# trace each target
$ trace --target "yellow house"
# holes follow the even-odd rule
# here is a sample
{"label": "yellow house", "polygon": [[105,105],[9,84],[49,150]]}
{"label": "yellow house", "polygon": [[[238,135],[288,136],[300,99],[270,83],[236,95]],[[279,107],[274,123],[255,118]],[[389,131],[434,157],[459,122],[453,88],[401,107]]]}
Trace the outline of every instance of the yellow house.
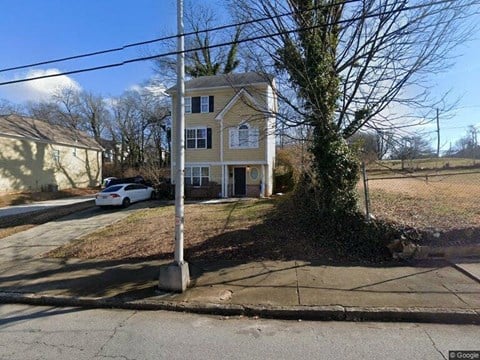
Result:
{"label": "yellow house", "polygon": [[[273,171],[275,160],[275,125],[276,101],[273,78],[262,74],[251,72],[245,73],[200,77],[185,82],[185,196],[190,197],[244,197],[271,196],[273,187]],[[176,88],[174,87],[168,90],[173,99],[173,111],[172,134],[175,134],[176,110]],[[172,152],[172,174],[175,174],[175,151]],[[175,136],[172,136],[172,150],[176,147]]]}
{"label": "yellow house", "polygon": [[50,124],[36,119],[15,115],[0,116],[0,193],[27,190],[35,191],[42,190],[53,190],[78,187],[96,186],[100,184],[102,176],[102,147],[85,133]]}

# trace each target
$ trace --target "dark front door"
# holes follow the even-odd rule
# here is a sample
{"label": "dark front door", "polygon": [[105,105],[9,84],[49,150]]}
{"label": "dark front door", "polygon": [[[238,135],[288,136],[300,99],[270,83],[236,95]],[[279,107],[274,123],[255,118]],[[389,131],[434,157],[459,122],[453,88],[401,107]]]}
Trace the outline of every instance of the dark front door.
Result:
{"label": "dark front door", "polygon": [[246,196],[246,168],[244,167],[237,167],[239,168],[234,168],[234,196]]}

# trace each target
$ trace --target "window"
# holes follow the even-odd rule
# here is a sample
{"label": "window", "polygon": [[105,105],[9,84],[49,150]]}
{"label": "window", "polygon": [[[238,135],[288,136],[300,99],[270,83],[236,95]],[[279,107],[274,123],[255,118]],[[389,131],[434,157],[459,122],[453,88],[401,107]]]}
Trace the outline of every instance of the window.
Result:
{"label": "window", "polygon": [[200,128],[196,129],[187,129],[186,132],[186,140],[187,148],[190,149],[203,149],[207,148],[207,129],[205,128]]}
{"label": "window", "polygon": [[209,97],[207,96],[202,96],[201,99],[201,113],[208,113],[209,111]]}
{"label": "window", "polygon": [[186,149],[212,149],[211,140],[212,136],[211,135],[211,128],[187,128],[186,131]]}
{"label": "window", "polygon": [[204,186],[208,185],[209,181],[209,167],[186,167],[185,170],[185,185],[196,186]]}
{"label": "window", "polygon": [[55,162],[59,162],[60,160],[60,151],[55,149],[54,148],[52,155],[53,159]]}
{"label": "window", "polygon": [[258,148],[258,143],[259,133],[258,128],[253,128],[248,125],[249,124],[243,123],[238,128],[230,129],[230,148],[237,148],[241,149],[252,148]]}
{"label": "window", "polygon": [[207,113],[214,112],[214,96],[201,96],[185,98],[185,113]]}
{"label": "window", "polygon": [[75,146],[72,151],[72,155],[75,156],[77,156],[77,150]]}
{"label": "window", "polygon": [[192,111],[192,98],[190,97],[185,97],[184,101],[185,113],[191,113]]}
{"label": "window", "polygon": [[238,146],[241,147],[249,147],[249,129],[248,125],[244,124],[242,125],[240,125],[238,129]]}

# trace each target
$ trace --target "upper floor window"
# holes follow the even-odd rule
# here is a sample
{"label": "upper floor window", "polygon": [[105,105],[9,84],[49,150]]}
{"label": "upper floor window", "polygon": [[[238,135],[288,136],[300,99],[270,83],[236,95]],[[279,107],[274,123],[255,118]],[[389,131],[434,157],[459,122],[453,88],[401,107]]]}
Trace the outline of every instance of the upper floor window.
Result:
{"label": "upper floor window", "polygon": [[184,102],[185,109],[185,113],[191,113],[192,111],[192,101],[191,103],[192,98],[190,97],[185,97]]}
{"label": "upper floor window", "polygon": [[214,112],[214,96],[200,96],[196,97],[185,97],[185,113],[207,113]]}
{"label": "upper floor window", "polygon": [[246,122],[236,128],[230,129],[230,148],[258,148],[259,133],[258,128],[250,127]]}
{"label": "upper floor window", "polygon": [[186,149],[202,149],[211,148],[211,128],[186,128]]}

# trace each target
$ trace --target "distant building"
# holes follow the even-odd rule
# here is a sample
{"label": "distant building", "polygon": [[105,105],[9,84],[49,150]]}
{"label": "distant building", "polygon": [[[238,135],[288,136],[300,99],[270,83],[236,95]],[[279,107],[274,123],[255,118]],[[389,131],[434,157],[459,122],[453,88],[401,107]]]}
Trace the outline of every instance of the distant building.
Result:
{"label": "distant building", "polygon": [[[268,196],[272,194],[273,186],[273,171],[275,160],[275,123],[276,101],[273,78],[253,72],[246,73],[199,77],[185,82],[185,145],[186,149],[185,162],[185,184],[187,197],[218,196],[224,197],[259,196]],[[175,86],[167,91],[173,97],[172,148],[172,180],[174,180],[175,158],[175,133],[177,96]]]}
{"label": "distant building", "polygon": [[0,192],[7,192],[29,190],[33,191],[46,190],[54,191],[58,189],[73,188],[82,188],[99,185],[102,178],[102,147],[92,138],[85,133],[54,125],[32,118],[15,115],[0,116]]}

